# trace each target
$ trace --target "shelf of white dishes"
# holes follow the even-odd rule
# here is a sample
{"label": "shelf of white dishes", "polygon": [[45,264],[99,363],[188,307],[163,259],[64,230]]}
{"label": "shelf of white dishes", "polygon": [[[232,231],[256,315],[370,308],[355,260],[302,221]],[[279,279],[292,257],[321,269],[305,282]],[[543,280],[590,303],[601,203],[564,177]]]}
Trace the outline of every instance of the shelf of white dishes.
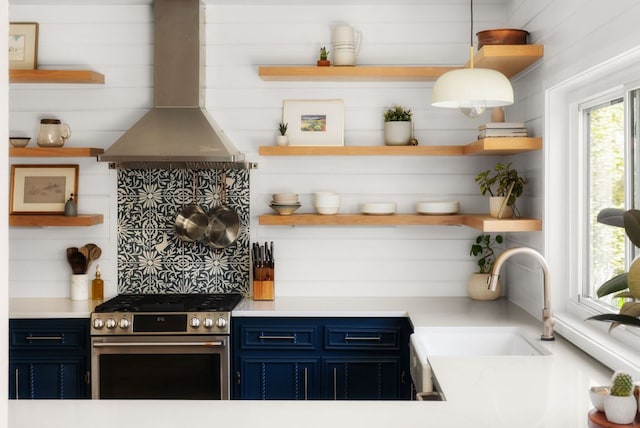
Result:
{"label": "shelf of white dishes", "polygon": [[9,147],[9,157],[96,157],[104,153],[104,149],[87,147]]}
{"label": "shelf of white dishes", "polygon": [[343,214],[331,215],[309,214],[297,214],[287,215],[267,214],[259,216],[259,224],[267,226],[423,226],[427,225],[446,226],[468,226],[484,232],[515,232],[538,231],[542,230],[542,220],[529,218],[498,219],[485,214],[426,215],[416,214],[373,215],[361,214]]}
{"label": "shelf of white dishes", "polygon": [[509,155],[542,149],[542,139],[538,137],[493,137],[479,140],[466,145],[454,146],[343,146],[259,146],[259,154],[263,156],[452,156],[475,155]]}
{"label": "shelf of white dishes", "polygon": [[[441,66],[378,66],[374,65],[358,66],[335,66],[323,67],[304,65],[260,66],[258,72],[261,79],[267,81],[422,81],[429,82],[437,80],[443,73],[463,67]],[[542,45],[485,45],[474,56],[474,66],[480,68],[490,68],[501,72],[510,78],[522,71],[543,57],[544,50]]]}

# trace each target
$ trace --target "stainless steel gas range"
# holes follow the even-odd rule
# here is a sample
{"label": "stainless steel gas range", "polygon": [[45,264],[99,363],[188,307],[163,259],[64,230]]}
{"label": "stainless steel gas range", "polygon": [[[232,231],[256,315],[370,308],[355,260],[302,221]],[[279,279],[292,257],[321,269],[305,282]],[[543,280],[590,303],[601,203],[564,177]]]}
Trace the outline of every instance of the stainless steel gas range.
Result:
{"label": "stainless steel gas range", "polygon": [[230,391],[229,376],[231,311],[242,299],[242,294],[121,294],[97,306],[91,316],[92,399],[229,399]]}

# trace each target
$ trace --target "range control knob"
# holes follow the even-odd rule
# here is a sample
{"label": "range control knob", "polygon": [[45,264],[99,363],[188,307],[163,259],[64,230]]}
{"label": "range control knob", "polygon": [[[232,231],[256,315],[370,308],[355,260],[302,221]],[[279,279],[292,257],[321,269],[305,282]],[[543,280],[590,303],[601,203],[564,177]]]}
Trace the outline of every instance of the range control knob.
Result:
{"label": "range control knob", "polygon": [[119,327],[124,330],[125,328],[126,330],[129,326],[129,320],[125,318],[122,318],[119,322]]}
{"label": "range control knob", "polygon": [[226,327],[227,323],[227,321],[224,317],[220,316],[216,321],[216,325],[218,328],[222,328]]}
{"label": "range control knob", "polygon": [[208,329],[212,328],[214,324],[214,320],[209,317],[205,317],[203,321],[203,326]]}
{"label": "range control knob", "polygon": [[197,317],[193,317],[190,321],[189,323],[192,328],[197,328],[199,327],[201,323],[199,319]]}
{"label": "range control knob", "polygon": [[106,321],[105,325],[107,329],[113,329],[115,328],[117,324],[115,320],[111,318],[110,318]]}
{"label": "range control knob", "polygon": [[95,318],[93,322],[93,327],[98,330],[103,328],[104,326],[104,321],[101,319],[99,318]]}

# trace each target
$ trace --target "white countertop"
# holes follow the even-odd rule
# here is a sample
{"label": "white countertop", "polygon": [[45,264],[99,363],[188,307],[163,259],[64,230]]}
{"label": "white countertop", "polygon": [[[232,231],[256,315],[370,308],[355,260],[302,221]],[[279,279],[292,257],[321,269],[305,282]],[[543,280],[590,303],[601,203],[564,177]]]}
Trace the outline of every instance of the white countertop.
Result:
{"label": "white countertop", "polygon": [[[307,402],[281,401],[196,401],[56,400],[22,401],[9,400],[9,426],[15,428],[39,426],[45,423],[48,428],[65,427],[167,427],[229,424],[235,428],[340,427],[468,427],[514,427],[583,428],[587,426],[587,414],[591,407],[587,391],[590,386],[607,383],[611,372],[560,337],[554,342],[543,342],[552,355],[537,357],[485,357],[463,358],[440,357],[429,359],[448,400],[443,402],[392,401],[311,401]],[[541,332],[541,323],[516,306],[504,300],[489,302],[477,302],[464,298],[327,298],[323,297],[305,298],[287,297],[273,301],[255,302],[246,300],[234,310],[233,316],[408,316],[415,327],[439,325],[443,326],[512,325],[521,326],[535,333]],[[24,299],[10,299],[10,316],[37,317],[39,313],[49,313],[42,301],[30,313]],[[84,309],[77,308],[69,314],[84,314]],[[60,307],[50,313],[61,314]]]}

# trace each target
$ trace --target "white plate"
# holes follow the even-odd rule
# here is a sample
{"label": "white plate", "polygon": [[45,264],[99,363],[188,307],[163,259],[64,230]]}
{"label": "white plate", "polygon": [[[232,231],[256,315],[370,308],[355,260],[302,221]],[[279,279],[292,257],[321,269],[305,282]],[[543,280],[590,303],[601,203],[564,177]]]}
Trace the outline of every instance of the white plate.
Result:
{"label": "white plate", "polygon": [[445,215],[456,214],[459,210],[459,202],[456,200],[443,200],[441,201],[424,201],[416,203],[416,212],[420,214],[437,215]]}
{"label": "white plate", "polygon": [[371,202],[369,203],[361,203],[360,208],[361,213],[365,214],[376,215],[390,215],[396,212],[396,202]]}

